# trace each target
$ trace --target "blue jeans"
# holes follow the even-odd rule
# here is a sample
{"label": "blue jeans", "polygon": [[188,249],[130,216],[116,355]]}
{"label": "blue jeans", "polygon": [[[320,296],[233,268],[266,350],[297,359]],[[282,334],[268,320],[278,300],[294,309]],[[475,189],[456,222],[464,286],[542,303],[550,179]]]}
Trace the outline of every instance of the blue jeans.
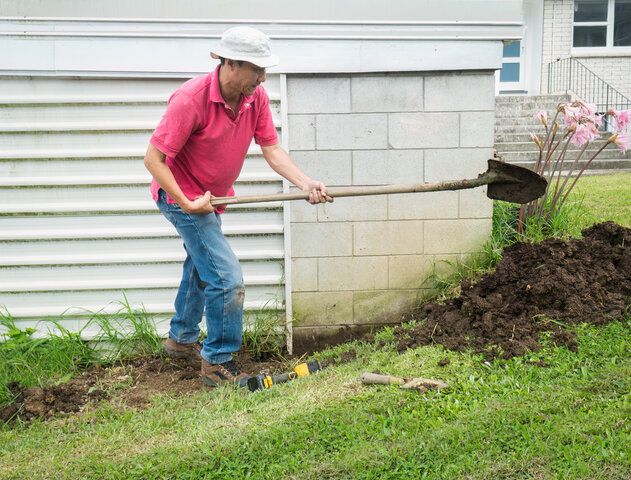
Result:
{"label": "blue jeans", "polygon": [[187,256],[184,262],[182,278],[175,301],[175,313],[170,324],[169,337],[180,344],[192,343],[198,340],[204,307],[206,312],[207,336],[202,345],[201,355],[209,363],[223,363],[232,359],[232,353],[240,349],[242,340],[243,305],[245,292],[242,273],[238,260],[226,240],[221,230],[221,220],[219,215],[215,213],[203,215],[187,214],[176,204],[167,204],[166,193],[160,188],[157,204],[161,212],[175,227],[183,241]]}

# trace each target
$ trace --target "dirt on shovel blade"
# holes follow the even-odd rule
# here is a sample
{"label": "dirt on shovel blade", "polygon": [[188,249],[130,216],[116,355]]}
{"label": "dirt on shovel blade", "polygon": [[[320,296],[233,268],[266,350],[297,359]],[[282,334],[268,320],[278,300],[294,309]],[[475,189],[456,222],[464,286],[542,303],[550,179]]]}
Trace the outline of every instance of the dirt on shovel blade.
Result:
{"label": "dirt on shovel blade", "polygon": [[488,359],[496,357],[509,358],[540,348],[539,339],[541,332],[551,331],[554,343],[576,349],[575,336],[563,325],[584,322],[602,324],[613,319],[622,319],[626,308],[631,304],[631,230],[607,221],[583,230],[583,238],[569,241],[551,239],[535,244],[519,243],[505,249],[502,259],[494,271],[473,284],[465,280],[461,285],[461,295],[443,304],[428,303],[412,315],[420,322],[412,331],[396,328],[400,351],[435,342],[456,351],[470,350],[483,354]]}

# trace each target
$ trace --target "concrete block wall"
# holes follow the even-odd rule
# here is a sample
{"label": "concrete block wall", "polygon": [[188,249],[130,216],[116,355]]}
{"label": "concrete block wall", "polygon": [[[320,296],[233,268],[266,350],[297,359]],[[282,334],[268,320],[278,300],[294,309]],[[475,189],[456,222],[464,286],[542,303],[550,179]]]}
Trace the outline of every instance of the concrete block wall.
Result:
{"label": "concrete block wall", "polygon": [[[486,169],[486,160],[492,157],[494,136],[494,71],[472,72],[289,76],[287,80],[289,147],[292,158],[306,173],[330,186],[431,182],[475,176]],[[292,292],[295,339],[335,334],[341,326],[396,322],[422,291],[422,282],[431,271],[433,262],[455,258],[478,250],[490,234],[492,206],[483,189],[466,191],[341,198],[330,204],[313,206],[304,201],[291,204]]]}
{"label": "concrete block wall", "polygon": [[[548,72],[548,64],[559,57],[564,58],[572,57],[574,0],[545,0],[544,9],[543,43],[541,92],[547,92]],[[614,56],[604,56],[576,57],[589,69],[627,97],[631,98],[631,56]]]}

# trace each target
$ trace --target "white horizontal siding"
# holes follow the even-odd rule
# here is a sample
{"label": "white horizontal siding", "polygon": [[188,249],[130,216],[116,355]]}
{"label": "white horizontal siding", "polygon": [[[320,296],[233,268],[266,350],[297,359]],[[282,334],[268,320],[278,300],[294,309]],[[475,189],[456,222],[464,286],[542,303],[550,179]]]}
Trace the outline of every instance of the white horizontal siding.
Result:
{"label": "white horizontal siding", "polygon": [[[57,188],[35,187],[24,187],[18,188],[4,187],[0,188],[0,214],[21,214],[92,212],[150,212],[156,210],[155,204],[148,192],[147,184],[114,186],[109,185],[87,186],[64,186]],[[265,194],[278,193],[282,191],[282,182],[271,182],[269,183],[243,183],[235,185],[235,190],[238,195]],[[261,209],[278,207],[279,203],[267,203],[254,206],[242,205],[236,205],[230,209],[256,208]]]}
{"label": "white horizontal siding", "polygon": [[[113,313],[121,309],[120,303],[125,298],[120,290],[116,289],[107,290],[88,290],[73,292],[74,305],[69,308],[64,296],[55,291],[32,292],[27,296],[17,293],[6,293],[2,295],[4,299],[11,302],[13,309],[12,314],[20,319],[43,319],[48,316],[56,317],[62,314],[85,317],[92,313],[101,312]],[[153,314],[165,313],[170,314],[173,309],[173,303],[177,290],[176,288],[156,288],[128,289],[124,293],[130,303],[134,305],[143,305],[146,311]],[[267,308],[277,308],[282,309],[282,289],[275,291],[268,285],[251,285],[246,288],[245,297],[246,309],[253,310]]]}
{"label": "white horizontal siding", "polygon": [[[126,296],[133,307],[141,307],[163,319],[171,315],[185,253],[175,230],[159,213],[148,191],[150,177],[142,162],[151,132],[163,114],[167,98],[184,80],[0,78],[0,258],[0,304],[23,326],[63,315],[63,325],[74,330],[83,328],[93,312],[114,313],[122,308],[119,302]],[[284,248],[282,203],[231,208],[222,216],[224,232],[242,264],[246,289],[246,309],[253,311],[266,308],[283,309],[283,280]],[[235,189],[239,195],[282,192],[282,180],[267,166],[258,147],[253,144]],[[275,119],[280,128],[279,78],[272,76],[267,83]]]}
{"label": "white horizontal siding", "polygon": [[[136,239],[45,240],[26,242],[0,242],[0,265],[7,266],[71,265],[110,263],[181,262],[186,256],[179,238],[145,238],[140,241]],[[282,258],[284,253],[282,235],[230,236],[229,242],[239,260],[266,260]]]}
{"label": "white horizontal siding", "polygon": [[[120,215],[74,216],[41,215],[29,217],[25,216],[0,216],[0,241],[12,240],[17,241],[48,239],[74,239],[169,237],[178,237],[172,225],[158,213],[152,214],[133,214],[125,213]],[[222,227],[225,235],[258,234],[268,234],[283,233],[282,211],[235,211],[231,210],[222,216]]]}

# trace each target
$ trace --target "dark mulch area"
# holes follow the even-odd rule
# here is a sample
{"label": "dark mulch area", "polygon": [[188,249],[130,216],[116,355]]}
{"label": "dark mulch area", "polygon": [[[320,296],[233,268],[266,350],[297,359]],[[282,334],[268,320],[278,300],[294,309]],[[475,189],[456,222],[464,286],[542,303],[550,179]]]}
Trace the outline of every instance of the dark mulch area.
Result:
{"label": "dark mulch area", "polygon": [[505,249],[503,258],[492,273],[484,275],[475,285],[466,280],[461,283],[461,295],[442,304],[428,303],[412,315],[420,323],[411,331],[396,327],[400,351],[426,344],[438,343],[452,350],[462,351],[467,349],[483,354],[488,359],[499,357],[510,358],[540,348],[539,339],[542,331],[552,332],[552,340],[558,345],[576,349],[575,335],[564,326],[584,322],[602,324],[614,319],[621,319],[631,302],[631,230],[608,221],[583,230],[583,238],[567,241],[551,239],[535,244],[519,243]]}
{"label": "dark mulch area", "polygon": [[[194,362],[184,359],[172,359],[161,356],[146,356],[132,359],[110,367],[92,367],[63,384],[44,387],[35,387],[25,388],[16,383],[8,385],[15,399],[14,403],[0,407],[0,422],[16,419],[31,420],[37,418],[47,419],[57,415],[72,414],[82,411],[101,400],[115,399],[130,407],[143,408],[148,405],[152,396],[159,394],[180,395],[208,389],[200,380],[200,362]],[[242,370],[251,373],[269,372],[276,373],[282,370],[284,365],[281,360],[256,361],[243,352],[238,354],[236,360]]]}

